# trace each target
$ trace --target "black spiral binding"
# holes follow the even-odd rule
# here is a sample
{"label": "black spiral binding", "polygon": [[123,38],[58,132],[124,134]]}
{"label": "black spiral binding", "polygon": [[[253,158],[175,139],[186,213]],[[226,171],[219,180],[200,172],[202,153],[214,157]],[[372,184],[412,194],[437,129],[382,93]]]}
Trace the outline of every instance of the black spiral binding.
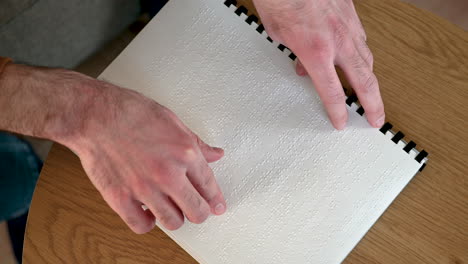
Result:
{"label": "black spiral binding", "polygon": [[[417,153],[415,160],[419,163],[423,163],[419,170],[420,172],[425,168],[426,164],[425,160],[429,154],[424,150],[419,152],[416,148],[416,144],[412,141],[406,143],[403,139],[405,135],[400,131],[396,132],[396,133],[391,130],[393,126],[387,122],[380,128],[380,132],[386,135],[387,131],[393,134],[392,140],[396,145],[401,141],[406,145],[402,150],[409,154],[412,149]],[[250,25],[255,22],[258,25],[256,31],[262,34],[265,30],[264,26],[260,23],[258,17],[252,14],[248,16],[248,9],[242,5],[237,7],[237,0],[227,0],[223,3],[229,8],[232,4],[237,8],[235,12],[240,17],[242,13],[248,18],[244,21]],[[350,107],[353,103],[358,106],[357,113],[362,116],[365,112],[363,107],[359,104],[358,99],[356,95],[347,96],[346,103]],[[283,45],[279,43],[278,49],[283,52],[287,49],[290,53],[289,58],[293,61],[295,61],[297,57],[290,49]],[[273,44],[273,40],[267,35],[267,40]]]}

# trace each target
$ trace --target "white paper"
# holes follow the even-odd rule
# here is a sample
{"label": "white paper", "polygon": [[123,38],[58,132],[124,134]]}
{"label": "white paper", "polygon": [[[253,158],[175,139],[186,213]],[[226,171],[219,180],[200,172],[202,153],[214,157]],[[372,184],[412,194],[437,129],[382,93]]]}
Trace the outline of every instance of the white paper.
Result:
{"label": "white paper", "polygon": [[282,52],[255,30],[256,25],[250,26],[234,13],[235,8],[226,7],[223,0],[171,0],[100,77],[105,80],[140,92],[173,110],[192,130],[208,143],[225,149],[226,156],[212,167],[227,201],[228,211],[222,216],[213,216],[201,225],[186,223],[181,229],[173,232],[162,229],[201,263],[338,263],[342,261],[420,168],[421,164],[414,160],[416,152],[412,151],[408,154],[402,150],[403,142],[397,145],[390,140],[391,134],[384,135],[368,125],[364,117],[357,115],[355,104],[350,109],[348,128],[343,131],[334,131],[310,80],[296,75],[289,54]]}

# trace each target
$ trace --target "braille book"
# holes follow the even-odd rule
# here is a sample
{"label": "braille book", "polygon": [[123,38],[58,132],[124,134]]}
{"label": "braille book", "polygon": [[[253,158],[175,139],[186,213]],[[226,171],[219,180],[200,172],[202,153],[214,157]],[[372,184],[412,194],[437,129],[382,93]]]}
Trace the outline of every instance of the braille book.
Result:
{"label": "braille book", "polygon": [[345,130],[337,131],[332,126],[310,79],[296,75],[294,67],[295,56],[287,48],[270,40],[255,16],[247,16],[246,8],[235,6],[235,1],[213,0],[171,0],[103,73],[100,78],[121,86],[136,90],[174,111],[184,123],[210,145],[225,148],[225,157],[211,166],[227,201],[227,212],[221,216],[211,216],[202,224],[193,224],[187,221],[180,230],[172,231],[159,227],[200,263],[210,264],[233,263],[289,263],[339,263],[345,258],[409,182],[425,166],[427,153],[416,149],[414,143],[406,141],[402,132],[394,133],[389,122],[379,129],[370,127],[355,97],[348,97],[349,121]]}

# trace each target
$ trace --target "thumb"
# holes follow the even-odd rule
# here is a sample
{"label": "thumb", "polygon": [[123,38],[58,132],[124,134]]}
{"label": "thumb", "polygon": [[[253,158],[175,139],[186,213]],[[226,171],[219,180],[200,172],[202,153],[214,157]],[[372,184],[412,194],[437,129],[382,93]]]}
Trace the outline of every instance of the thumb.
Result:
{"label": "thumb", "polygon": [[200,149],[205,159],[208,163],[211,163],[220,160],[224,155],[224,150],[220,148],[210,146],[201,140],[197,135],[193,134],[196,139],[196,142]]}
{"label": "thumb", "polygon": [[297,61],[296,67],[296,71],[297,75],[302,76],[306,76],[307,74],[307,72],[305,68],[299,59]]}

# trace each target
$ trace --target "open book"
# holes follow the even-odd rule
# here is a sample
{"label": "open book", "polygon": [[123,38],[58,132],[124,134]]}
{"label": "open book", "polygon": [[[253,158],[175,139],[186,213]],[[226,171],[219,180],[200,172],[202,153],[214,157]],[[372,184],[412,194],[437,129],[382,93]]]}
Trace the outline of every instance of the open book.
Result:
{"label": "open book", "polygon": [[343,260],[411,179],[425,165],[427,152],[416,151],[415,144],[402,141],[403,134],[390,131],[391,125],[387,124],[380,129],[371,128],[353,97],[348,99],[349,121],[345,131],[337,131],[331,125],[309,78],[296,76],[293,64],[294,55],[282,46],[271,42],[254,16],[245,16],[246,8],[238,8],[229,1],[219,0],[171,0],[105,71],[100,78],[142,93],[174,111],[184,123],[209,144],[224,148],[226,155],[222,160],[211,165],[226,199],[228,208],[224,215],[210,217],[205,223],[198,225],[187,223],[178,231],[163,230],[200,263],[218,264],[223,263],[338,263]]}

